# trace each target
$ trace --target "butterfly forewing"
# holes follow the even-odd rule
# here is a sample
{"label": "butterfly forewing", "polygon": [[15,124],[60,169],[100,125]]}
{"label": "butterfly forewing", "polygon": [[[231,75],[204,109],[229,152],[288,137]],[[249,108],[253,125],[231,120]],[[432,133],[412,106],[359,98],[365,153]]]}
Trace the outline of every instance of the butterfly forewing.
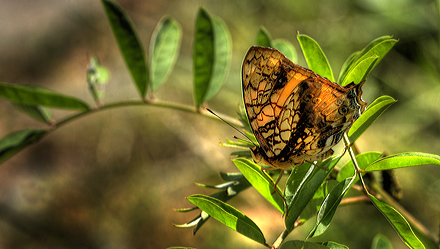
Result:
{"label": "butterfly forewing", "polygon": [[359,116],[367,104],[360,99],[362,83],[358,85],[350,84],[343,88],[327,79],[315,74],[312,71],[296,65],[275,49],[259,47],[251,47],[246,55],[243,63],[242,82],[244,103],[251,127],[260,145],[252,150],[254,160],[272,167],[284,169],[301,164],[306,160],[321,160],[333,154],[331,148],[341,140],[343,134]]}

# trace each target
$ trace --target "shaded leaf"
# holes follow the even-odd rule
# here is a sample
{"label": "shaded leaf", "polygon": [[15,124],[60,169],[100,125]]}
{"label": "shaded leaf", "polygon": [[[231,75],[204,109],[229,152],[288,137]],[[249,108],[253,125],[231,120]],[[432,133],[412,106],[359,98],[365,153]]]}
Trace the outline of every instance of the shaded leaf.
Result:
{"label": "shaded leaf", "polygon": [[385,236],[381,234],[377,234],[373,239],[372,246],[371,244],[371,249],[393,249],[393,247],[391,243],[386,236]]}
{"label": "shaded leaf", "polygon": [[417,152],[407,152],[388,156],[380,159],[372,163],[365,168],[365,171],[369,172],[373,171],[393,169],[414,166],[430,164],[435,164],[440,165],[440,156],[432,154]]}
{"label": "shaded leaf", "polygon": [[[240,171],[245,177],[260,194],[265,198],[276,208],[281,212],[284,213],[284,202],[282,198],[275,192],[274,185],[273,181],[266,176],[262,171],[260,167],[251,161],[244,158],[238,158],[233,160],[233,162]],[[279,193],[282,191],[277,186]]]}
{"label": "shaded leaf", "polygon": [[204,101],[208,101],[218,93],[222,86],[227,75],[229,70],[230,62],[232,55],[232,43],[229,31],[225,23],[219,18],[213,16],[214,38],[214,64],[212,74],[209,85],[208,89],[204,98]]}
{"label": "shaded leaf", "polygon": [[271,44],[272,39],[271,36],[267,30],[262,26],[259,29],[256,39],[255,44],[256,46],[267,47],[272,47],[272,42]]}
{"label": "shaded leaf", "polygon": [[36,119],[37,120],[50,124],[52,115],[51,111],[49,109],[42,107],[33,105],[29,105],[19,104],[14,103],[14,106],[23,112]]}
{"label": "shaded leaf", "polygon": [[17,104],[39,106],[44,106],[57,108],[64,109],[87,110],[89,109],[88,105],[82,101],[76,98],[58,93],[54,91],[49,90],[42,87],[26,86],[4,83],[0,83],[0,97],[11,101]]}
{"label": "shaded leaf", "polygon": [[380,201],[375,197],[368,193],[370,199],[378,210],[384,215],[389,222],[395,229],[402,240],[408,247],[413,248],[425,248],[424,246],[417,237],[412,230],[409,224],[403,216],[399,212],[389,205],[384,203]]}
{"label": "shaded leaf", "polygon": [[211,197],[202,195],[193,195],[187,198],[189,201],[198,207],[203,210],[211,216],[232,229],[253,240],[264,245],[266,244],[264,236],[261,231],[255,223],[250,219],[242,213],[233,207],[223,202]]}
{"label": "shaded leaf", "polygon": [[331,241],[322,243],[324,245],[328,247],[328,248],[335,249],[348,249],[348,247],[347,246],[334,242]]}
{"label": "shaded leaf", "polygon": [[[360,169],[365,169],[368,165],[372,163],[381,157],[382,153],[378,152],[370,151],[371,152],[367,152],[356,155],[356,160]],[[337,176],[336,180],[338,181],[342,181],[347,178],[355,175],[355,171],[352,159],[343,166],[341,168]],[[358,178],[354,181],[357,182]]]}
{"label": "shaded leaf", "polygon": [[348,71],[346,78],[341,82],[341,86],[343,86],[348,85],[348,84],[353,82],[357,84],[364,81],[373,68],[375,64],[379,57],[377,55],[373,55],[373,56],[365,58]]}
{"label": "shaded leaf", "polygon": [[144,50],[142,45],[131,22],[125,12],[115,3],[109,0],[102,0],[103,5],[114,36],[128,68],[139,92],[142,98],[144,97],[147,91],[148,77],[147,65]]}
{"label": "shaded leaf", "polygon": [[212,18],[204,8],[200,8],[197,16],[195,30],[195,35],[193,49],[193,62],[194,84],[194,92],[195,106],[199,107],[205,99],[209,86],[214,68],[215,51],[214,50],[214,27]]}
{"label": "shaded leaf", "polygon": [[313,71],[317,74],[328,79],[333,82],[335,81],[331,67],[324,53],[318,43],[310,37],[306,35],[297,34],[297,38],[301,47],[301,49],[308,65],[309,69]]}
{"label": "shaded leaf", "polygon": [[321,208],[318,213],[316,223],[314,227],[308,236],[308,238],[321,235],[328,227],[342,199],[354,181],[355,177],[349,177],[338,184],[329,194],[323,202]]}
{"label": "shaded leaf", "polygon": [[277,49],[278,50],[289,59],[293,62],[296,63],[297,63],[298,59],[297,51],[296,50],[292,43],[289,42],[289,41],[282,39],[274,39],[272,43],[273,48]]}
{"label": "shaded leaf", "polygon": [[348,133],[349,141],[353,144],[374,121],[389,107],[397,101],[389,96],[381,96],[368,106],[364,113],[354,122]]}
{"label": "shaded leaf", "polygon": [[[285,195],[289,205],[288,213],[285,217],[285,226],[288,231],[292,231],[294,228],[294,223],[313,197],[315,193],[332,170],[339,161],[341,157],[339,156],[333,156],[318,164],[321,168],[313,167],[312,173],[306,164],[301,165],[294,168],[286,184],[286,191]],[[328,170],[320,169],[322,168],[326,168]],[[294,179],[290,178],[294,177]]]}
{"label": "shaded leaf", "polygon": [[22,149],[31,144],[36,142],[40,139],[46,134],[47,130],[37,129],[28,129],[26,130],[22,130],[8,135],[4,137],[0,141],[0,163],[4,162],[7,159]]}
{"label": "shaded leaf", "polygon": [[295,240],[297,241],[287,241],[280,246],[280,249],[329,249],[325,246],[317,243],[312,242],[302,241]]}
{"label": "shaded leaf", "polygon": [[171,72],[174,66],[179,53],[182,34],[182,29],[180,24],[173,18],[169,16],[165,16],[158,23],[153,33],[150,44],[150,75],[151,89],[154,93],[161,83],[165,81]]}

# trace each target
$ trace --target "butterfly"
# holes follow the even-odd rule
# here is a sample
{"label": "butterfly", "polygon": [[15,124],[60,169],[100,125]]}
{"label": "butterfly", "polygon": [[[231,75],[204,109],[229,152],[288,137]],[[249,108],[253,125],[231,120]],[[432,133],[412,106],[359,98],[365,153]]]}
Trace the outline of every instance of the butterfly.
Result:
{"label": "butterfly", "polygon": [[[333,154],[332,147],[338,143],[346,132],[365,109],[366,103],[361,99],[362,92],[361,88],[365,81],[359,84],[351,83],[343,87],[307,69],[295,64],[276,49],[254,46],[247,51],[242,67],[242,86],[244,103],[250,126],[259,144],[251,149],[252,158],[256,163],[265,165],[270,167],[262,169],[277,169],[286,170],[302,164],[306,161],[321,161]],[[277,184],[281,175],[275,184]]]}

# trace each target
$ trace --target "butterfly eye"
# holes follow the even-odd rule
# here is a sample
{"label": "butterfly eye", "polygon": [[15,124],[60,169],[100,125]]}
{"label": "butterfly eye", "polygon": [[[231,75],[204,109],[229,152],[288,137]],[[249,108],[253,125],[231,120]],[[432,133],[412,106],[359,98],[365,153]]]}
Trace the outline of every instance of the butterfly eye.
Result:
{"label": "butterfly eye", "polygon": [[348,112],[348,108],[345,106],[341,106],[338,110],[338,112],[342,115],[346,115]]}

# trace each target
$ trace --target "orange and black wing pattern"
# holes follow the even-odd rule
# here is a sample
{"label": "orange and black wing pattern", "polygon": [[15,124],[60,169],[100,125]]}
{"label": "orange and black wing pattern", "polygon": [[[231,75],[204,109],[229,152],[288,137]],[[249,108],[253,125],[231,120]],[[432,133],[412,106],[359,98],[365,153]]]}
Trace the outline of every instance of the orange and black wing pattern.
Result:
{"label": "orange and black wing pattern", "polygon": [[244,59],[242,70],[242,84],[245,107],[251,127],[258,141],[260,146],[252,149],[252,153],[255,161],[269,166],[273,168],[287,169],[293,166],[302,164],[306,160],[323,160],[334,152],[330,149],[340,141],[344,133],[360,115],[367,104],[361,100],[361,90],[362,83],[357,85],[353,84],[342,87],[316,74],[312,71],[304,68],[293,63],[277,50],[268,48],[254,46],[250,48]]}

